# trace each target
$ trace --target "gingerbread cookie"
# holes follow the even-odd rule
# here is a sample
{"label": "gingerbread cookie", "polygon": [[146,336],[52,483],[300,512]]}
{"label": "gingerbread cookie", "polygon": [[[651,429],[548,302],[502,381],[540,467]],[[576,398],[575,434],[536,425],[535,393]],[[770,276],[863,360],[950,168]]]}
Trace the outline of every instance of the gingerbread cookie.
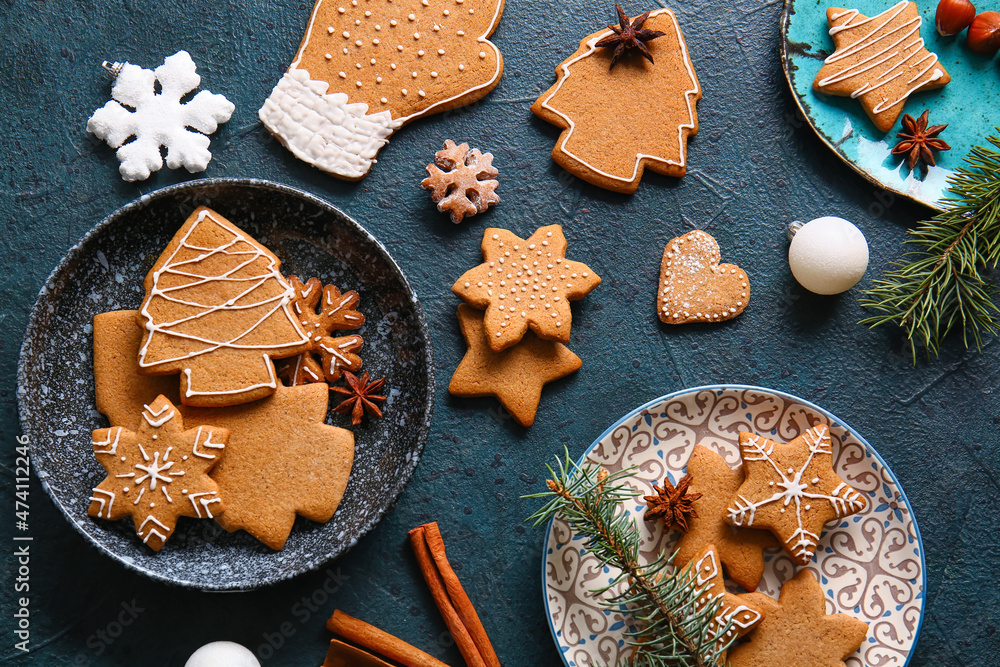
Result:
{"label": "gingerbread cookie", "polygon": [[696,230],[667,242],[662,259],[657,304],[659,318],[666,324],[681,324],[693,322],[718,322],[734,318],[741,314],[749,302],[750,294],[749,278],[741,268],[732,264],[720,264],[721,256],[719,246],[712,236],[701,230]]}
{"label": "gingerbread cookie", "polygon": [[868,624],[847,614],[826,615],[827,603],[822,588],[812,572],[802,569],[795,577],[784,584],[778,601],[762,593],[749,593],[742,597],[750,600],[763,609],[766,615],[748,641],[730,650],[730,667],[845,667],[845,662],[863,643],[868,631]]}
{"label": "gingerbread cookie", "polygon": [[540,399],[542,388],[547,383],[567,376],[581,367],[582,361],[564,345],[557,342],[542,339],[529,332],[519,344],[501,352],[492,351],[488,343],[482,313],[463,304],[458,307],[458,319],[468,350],[452,377],[449,386],[449,393],[462,397],[496,396],[521,426],[532,426]]}
{"label": "gingerbread cookie", "polygon": [[113,520],[130,516],[142,541],[155,551],[159,551],[172,534],[179,517],[213,518],[225,510],[218,486],[207,474],[219,461],[230,435],[226,428],[202,426],[185,429],[183,419],[176,407],[163,395],[143,407],[139,428],[133,431],[120,426],[93,431],[94,454],[109,475],[94,489],[88,512],[90,516]]}
{"label": "gingerbread cookie", "polygon": [[[718,556],[713,545],[709,544],[699,551],[691,561],[691,574],[695,579],[698,586],[703,588],[703,592],[698,601],[698,612],[721,600],[719,610],[714,619],[708,624],[709,641],[714,640],[720,648],[729,645],[735,640],[749,633],[761,623],[765,616],[764,608],[758,604],[747,594],[734,594],[726,591],[723,573]],[[722,651],[718,661],[718,665],[726,665],[726,651]],[[674,563],[681,564],[675,557]]]}
{"label": "gingerbread cookie", "polygon": [[696,103],[703,96],[677,20],[671,9],[661,9],[650,12],[641,29],[665,33],[643,44],[652,61],[637,57],[628,58],[610,68],[617,49],[600,48],[597,43],[616,36],[615,30],[602,30],[583,39],[577,51],[557,68],[558,81],[532,104],[531,109],[537,116],[563,129],[552,153],[553,159],[567,171],[597,186],[623,193],[635,193],[645,168],[679,178],[687,172],[687,139],[698,132]]}
{"label": "gingerbread cookie", "polygon": [[421,183],[422,188],[431,192],[431,197],[440,212],[449,212],[452,222],[459,223],[467,216],[472,216],[483,212],[501,200],[495,191],[499,184],[495,179],[499,172],[492,164],[493,157],[491,153],[482,153],[477,149],[470,149],[467,143],[457,145],[450,139],[445,141],[443,149],[435,153],[435,162],[426,166],[428,175]]}
{"label": "gingerbread cookie", "polygon": [[[322,523],[333,517],[346,488],[354,457],[354,437],[350,431],[325,424],[330,395],[326,383],[288,387],[279,384],[274,394],[258,401],[236,406],[213,408],[178,406],[188,427],[207,424],[223,427],[231,432],[223,460],[210,473],[226,503],[227,512],[216,520],[228,531],[243,529],[273,549],[281,549],[287,540],[297,514]],[[135,430],[142,406],[161,392],[176,398],[179,390],[176,377],[140,376],[136,360],[142,333],[134,311],[114,311],[94,317],[94,365],[97,409],[114,425]]]}
{"label": "gingerbread cookie", "polygon": [[309,341],[308,350],[278,363],[278,375],[290,386],[314,382],[337,382],[345,370],[356,372],[362,367],[362,360],[356,353],[363,347],[363,339],[357,335],[334,337],[328,335],[334,331],[357,330],[365,323],[364,315],[354,309],[361,300],[357,292],[350,291],[343,293],[334,285],[323,286],[319,279],[313,278],[304,284],[297,276],[289,276],[288,281],[293,288],[292,309]]}
{"label": "gingerbread cookie", "polygon": [[868,501],[833,470],[832,442],[828,426],[821,424],[809,429],[790,442],[783,444],[753,433],[741,432],[739,441],[746,479],[729,503],[726,520],[730,525],[766,528],[772,531],[795,564],[805,565],[812,561],[824,526],[828,523],[865,510],[868,506]]}
{"label": "gingerbread cookie", "polygon": [[469,104],[487,95],[498,83],[504,67],[501,53],[488,39],[500,21],[504,0],[317,0],[297,56],[258,113],[263,124],[298,158],[339,178],[358,181],[368,173],[378,152],[397,128],[419,117]]}
{"label": "gingerbread cookie", "polygon": [[506,230],[490,228],[485,231],[481,247],[484,263],[466,272],[454,284],[452,292],[471,305],[486,310],[485,325],[491,350],[498,352],[515,345],[530,328],[538,337],[565,343],[569,341],[572,316],[568,301],[581,299],[600,284],[601,279],[584,264],[565,259],[567,243],[559,224],[540,228],[526,241]]}
{"label": "gingerbread cookie", "polygon": [[907,98],[915,92],[940,88],[950,82],[951,78],[939,61],[937,55],[927,50],[920,34],[922,20],[916,3],[904,0],[877,16],[867,17],[855,9],[829,8],[826,12],[836,50],[827,59],[814,80],[813,89],[822,93],[859,99],[870,119],[881,132],[888,132],[902,113]]}
{"label": "gingerbread cookie", "polygon": [[677,544],[675,562],[680,564],[691,560],[707,545],[712,544],[728,576],[747,591],[757,590],[764,568],[763,549],[780,546],[769,531],[729,526],[724,520],[730,499],[738,492],[744,480],[743,468],[732,469],[718,453],[704,446],[696,445],[685,468],[692,478],[688,495],[701,494],[692,504],[697,515],[689,519],[689,527]]}
{"label": "gingerbread cookie", "polygon": [[205,406],[233,405],[258,399],[273,393],[277,384],[272,358],[293,356],[311,345],[289,308],[295,293],[280,273],[280,261],[268,250],[222,216],[202,206],[190,215],[155,263],[144,282],[146,296],[140,312],[145,334],[138,355],[140,372],[152,375],[180,374],[181,400],[186,405]]}

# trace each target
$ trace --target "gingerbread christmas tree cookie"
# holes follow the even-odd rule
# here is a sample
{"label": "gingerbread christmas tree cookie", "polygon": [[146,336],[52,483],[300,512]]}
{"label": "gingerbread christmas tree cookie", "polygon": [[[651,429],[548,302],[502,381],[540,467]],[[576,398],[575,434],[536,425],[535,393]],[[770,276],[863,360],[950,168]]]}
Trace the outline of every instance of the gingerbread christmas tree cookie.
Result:
{"label": "gingerbread christmas tree cookie", "polygon": [[902,113],[907,97],[916,92],[940,88],[950,82],[951,78],[934,53],[927,50],[920,33],[922,20],[915,2],[904,0],[877,16],[867,17],[855,9],[828,8],[827,17],[836,51],[828,57],[814,80],[813,87],[818,92],[858,99],[875,126],[882,132],[888,132]]}
{"label": "gingerbread christmas tree cookie", "polygon": [[94,490],[88,512],[90,516],[113,520],[131,516],[141,541],[158,552],[171,535],[180,516],[212,519],[225,509],[217,484],[207,475],[220,460],[230,434],[225,428],[203,426],[185,429],[182,417],[173,403],[161,395],[143,408],[138,428],[134,431],[119,427],[95,430],[93,434],[94,455],[109,474]]}
{"label": "gingerbread christmas tree cookie", "polygon": [[144,334],[138,357],[140,372],[152,375],[180,374],[181,400],[184,404],[205,406],[232,405],[255,400],[273,393],[278,383],[272,359],[296,355],[310,346],[290,308],[295,292],[280,274],[280,262],[272,253],[219,214],[203,206],[192,213],[157,260],[144,282],[146,294],[140,313]]}
{"label": "gingerbread christmas tree cookie", "polygon": [[595,185],[618,192],[631,193],[636,191],[645,168],[670,176],[684,176],[687,166],[687,139],[698,132],[696,105],[702,94],[679,24],[671,9],[659,9],[649,13],[637,30],[664,33],[646,40],[630,34],[640,44],[629,53],[621,51],[611,40],[621,41],[622,33],[633,32],[632,22],[592,34],[582,40],[577,51],[557,67],[558,82],[536,100],[531,109],[537,116],[563,129],[552,152],[553,159],[566,170]]}
{"label": "gingerbread christmas tree cookie", "polygon": [[317,0],[296,57],[258,113],[263,123],[296,157],[339,178],[358,181],[368,173],[378,152],[397,128],[419,117],[465,105],[482,98],[496,86],[504,68],[500,52],[488,39],[500,22],[504,0]]}
{"label": "gingerbread christmas tree cookie", "polygon": [[484,263],[468,271],[457,280],[452,289],[455,294],[474,307],[486,310],[484,323],[491,349],[498,352],[515,345],[530,328],[539,338],[569,343],[572,316],[568,301],[581,299],[600,284],[601,279],[584,264],[566,259],[567,242],[559,224],[540,228],[526,240],[504,229],[486,228],[481,246]]}
{"label": "gingerbread christmas tree cookie", "polygon": [[802,569],[795,577],[784,584],[778,601],[762,593],[749,593],[742,597],[764,609],[765,617],[748,641],[730,650],[730,667],[845,667],[845,661],[862,645],[868,632],[868,624],[847,614],[826,615],[827,603],[822,588],[812,572]]}
{"label": "gingerbread christmas tree cookie", "polygon": [[780,443],[752,433],[741,432],[739,442],[746,478],[729,503],[726,520],[730,525],[766,528],[772,531],[795,563],[805,565],[812,561],[824,526],[829,522],[863,511],[868,507],[868,501],[833,470],[832,440],[827,425],[820,424],[809,429],[788,443]]}

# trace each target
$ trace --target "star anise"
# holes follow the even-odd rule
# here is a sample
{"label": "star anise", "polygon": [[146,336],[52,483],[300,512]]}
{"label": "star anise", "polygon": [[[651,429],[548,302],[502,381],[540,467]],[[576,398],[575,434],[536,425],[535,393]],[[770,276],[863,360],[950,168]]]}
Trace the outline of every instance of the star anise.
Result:
{"label": "star anise", "polygon": [[613,68],[623,54],[630,49],[637,49],[652,64],[653,59],[645,43],[665,34],[665,32],[641,28],[650,15],[648,11],[631,21],[620,6],[616,4],[616,8],[621,26],[608,26],[615,34],[607,36],[596,43],[597,47],[615,48],[609,70]]}
{"label": "star anise", "polygon": [[384,378],[369,382],[369,372],[364,372],[360,378],[349,371],[344,371],[343,376],[349,387],[331,386],[330,391],[346,397],[339,405],[334,408],[334,412],[341,414],[352,414],[352,426],[360,424],[366,412],[377,417],[382,417],[382,412],[377,404],[386,401],[386,397],[375,393],[381,389],[385,382]]}
{"label": "star anise", "polygon": [[935,166],[935,157],[930,149],[943,150],[950,150],[951,147],[937,136],[945,129],[948,125],[937,125],[928,127],[928,120],[929,110],[925,110],[918,120],[914,120],[909,114],[905,114],[902,121],[903,130],[896,135],[901,140],[891,152],[894,155],[907,155],[907,166],[912,171],[920,160],[929,166]]}
{"label": "star anise", "polygon": [[662,517],[666,529],[676,526],[687,533],[689,519],[699,516],[693,506],[693,502],[701,498],[703,494],[699,493],[688,494],[688,488],[692,480],[691,475],[684,475],[675,488],[668,478],[664,478],[664,488],[653,485],[657,495],[643,496],[648,508],[644,516],[645,520],[654,520]]}

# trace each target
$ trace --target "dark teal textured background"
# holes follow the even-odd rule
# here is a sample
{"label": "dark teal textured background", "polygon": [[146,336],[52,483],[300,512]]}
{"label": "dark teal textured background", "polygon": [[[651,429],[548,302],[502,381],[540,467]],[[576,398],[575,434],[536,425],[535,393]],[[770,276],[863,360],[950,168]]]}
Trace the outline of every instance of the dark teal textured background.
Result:
{"label": "dark teal textured background", "polygon": [[[408,528],[431,519],[441,523],[450,555],[506,666],[559,665],[544,617],[540,576],[542,533],[520,523],[537,505],[518,497],[542,488],[544,464],[565,445],[575,455],[627,410],[669,391],[705,383],[736,382],[772,386],[821,404],[857,428],[890,463],[914,505],[927,553],[927,611],[914,665],[994,665],[1000,648],[998,604],[1000,420],[1000,347],[991,339],[982,354],[964,352],[954,340],[938,360],[913,365],[897,332],[859,327],[858,289],[837,298],[820,298],[801,291],[787,271],[786,222],[834,213],[857,222],[871,242],[871,277],[899,256],[906,228],[927,212],[875,190],[827,151],[795,114],[778,59],[778,0],[674,1],[705,95],[699,106],[701,131],[690,143],[690,171],[682,181],[648,174],[635,197],[619,196],[584,185],[555,166],[549,156],[557,131],[532,117],[527,107],[554,79],[554,66],[574,50],[580,38],[613,19],[609,1],[510,0],[494,40],[506,57],[506,75],[491,96],[470,108],[419,121],[396,134],[367,179],[357,185],[341,183],[297,161],[262,129],[255,113],[292,58],[312,4],[277,0],[59,1],[3,0],[0,4],[0,94],[3,131],[0,140],[0,391],[3,447],[0,516],[2,662],[18,665],[180,665],[195,648],[210,640],[231,639],[269,656],[264,665],[318,666],[330,637],[322,624],[335,607],[369,620],[455,665],[461,664],[404,541]],[[414,283],[430,322],[439,377],[435,421],[423,459],[394,511],[348,555],[325,569],[252,594],[204,594],[154,583],[99,554],[69,527],[37,484],[31,487],[31,654],[13,650],[13,450],[17,424],[15,366],[28,312],[52,266],[83,233],[107,214],[143,193],[193,176],[164,170],[137,185],[121,182],[113,151],[85,132],[87,117],[108,99],[111,85],[99,62],[124,59],[151,69],[182,47],[193,54],[205,89],[224,94],[236,104],[235,116],[212,139],[213,160],[204,176],[261,177],[304,188],[337,204],[382,240]],[[489,400],[458,400],[447,395],[447,381],[463,353],[450,285],[478,260],[483,227],[502,226],[522,235],[551,222],[564,225],[572,258],[588,263],[605,282],[575,308],[571,347],[585,362],[578,374],[549,386],[532,429],[520,429]],[[657,321],[653,305],[660,257],[666,240],[697,226],[717,236],[725,259],[742,264],[753,280],[753,301],[740,319],[717,326],[666,327]],[[501,181],[501,205],[456,227],[438,213],[419,184],[425,165],[446,137],[493,152]],[[630,14],[651,7],[626,2]]]}

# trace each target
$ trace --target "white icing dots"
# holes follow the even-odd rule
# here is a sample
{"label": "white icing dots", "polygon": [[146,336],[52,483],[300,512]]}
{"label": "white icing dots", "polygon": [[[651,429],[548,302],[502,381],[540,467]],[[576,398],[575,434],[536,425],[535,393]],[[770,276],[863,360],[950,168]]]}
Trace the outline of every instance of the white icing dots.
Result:
{"label": "white icing dots", "polygon": [[380,40],[377,38],[373,38],[372,40],[372,44],[376,46],[380,44]]}
{"label": "white icing dots", "polygon": [[415,14],[411,13],[407,16],[407,17],[409,21],[415,21],[416,19],[416,18]]}
{"label": "white icing dots", "polygon": [[458,67],[459,71],[464,71],[465,69],[465,65],[463,64],[459,64]]}
{"label": "white icing dots", "polygon": [[381,76],[377,76],[376,79],[376,83],[382,83],[383,79]]}
{"label": "white icing dots", "polygon": [[419,51],[417,53],[418,57],[422,57],[425,53],[425,51],[423,50],[417,50]]}
{"label": "white icing dots", "polygon": [[335,30],[336,29],[332,26],[328,26],[327,30],[328,32],[328,34],[334,34]]}
{"label": "white icing dots", "polygon": [[348,39],[350,38],[350,34],[348,30],[347,32],[346,30],[342,32],[342,35],[344,39]]}
{"label": "white icing dots", "polygon": [[347,10],[343,7],[340,7],[339,6],[338,11],[340,14],[344,14],[346,11]]}
{"label": "white icing dots", "polygon": [[359,47],[363,45],[363,44],[362,40],[359,39],[355,41],[355,45]]}
{"label": "white icing dots", "polygon": [[421,98],[426,97],[426,92],[422,90],[418,90],[418,94]]}
{"label": "white icing dots", "polygon": [[361,20],[360,19],[356,19],[355,21],[355,25],[358,26],[362,25],[361,24]]}
{"label": "white icing dots", "polygon": [[359,88],[361,88],[363,85],[361,81],[356,81],[356,86]]}
{"label": "white icing dots", "polygon": [[388,99],[386,97],[382,97],[380,100],[382,104],[386,104],[388,103]]}
{"label": "white icing dots", "polygon": [[331,60],[333,56],[332,55],[331,53],[326,53],[324,56],[326,60]]}
{"label": "white icing dots", "polygon": [[401,52],[404,50],[404,46],[400,44],[398,45],[397,46],[397,50]]}
{"label": "white icing dots", "polygon": [[390,66],[392,70],[393,70],[397,69],[397,65],[394,63],[390,63]]}
{"label": "white icing dots", "polygon": [[479,56],[481,59],[485,59],[487,54],[486,53],[485,51],[481,51],[479,54]]}
{"label": "white icing dots", "polygon": [[365,17],[371,17],[372,14],[370,10],[366,10],[364,13]]}
{"label": "white icing dots", "polygon": [[465,31],[463,30],[458,30],[456,34],[459,36],[463,36],[465,35]]}
{"label": "white icing dots", "polygon": [[443,56],[445,54],[445,50],[443,49],[438,49],[438,51],[437,52],[439,56]]}
{"label": "white icing dots", "polygon": [[390,19],[390,26],[394,27],[398,25],[398,21],[396,19],[392,19],[391,21]]}
{"label": "white icing dots", "polygon": [[377,61],[376,60],[375,58],[371,58],[370,61],[370,63],[371,65],[375,65]]}
{"label": "white icing dots", "polygon": [[443,11],[443,15],[445,16],[449,16],[450,14],[450,10],[446,9]]}
{"label": "white icing dots", "polygon": [[418,32],[414,32],[413,35],[414,40],[419,40],[420,38],[420,33]]}
{"label": "white icing dots", "polygon": [[408,90],[404,88],[402,89],[401,90],[401,94],[404,96],[406,96],[408,92]]}
{"label": "white icing dots", "polygon": [[380,24],[376,24],[375,26],[375,30],[378,31],[382,30],[381,29],[381,25]]}
{"label": "white icing dots", "polygon": [[436,32],[440,31],[440,26],[436,24],[433,27],[433,31]]}
{"label": "white icing dots", "polygon": [[432,71],[431,70],[430,75],[433,78],[437,78],[438,76],[438,72],[434,71]]}
{"label": "white icing dots", "polygon": [[416,71],[412,71],[411,74],[412,78],[417,78],[418,74]]}

